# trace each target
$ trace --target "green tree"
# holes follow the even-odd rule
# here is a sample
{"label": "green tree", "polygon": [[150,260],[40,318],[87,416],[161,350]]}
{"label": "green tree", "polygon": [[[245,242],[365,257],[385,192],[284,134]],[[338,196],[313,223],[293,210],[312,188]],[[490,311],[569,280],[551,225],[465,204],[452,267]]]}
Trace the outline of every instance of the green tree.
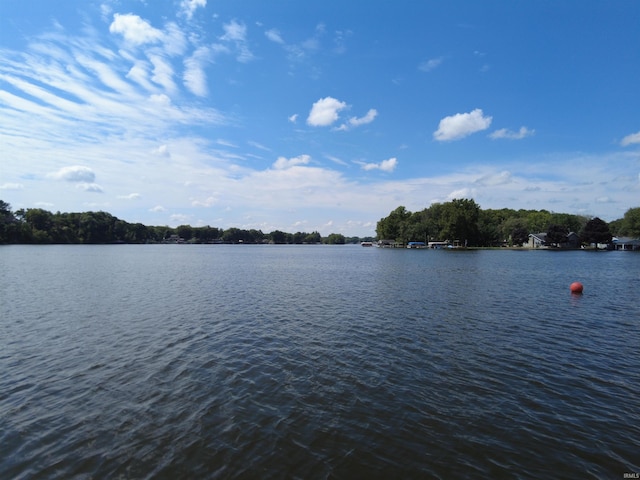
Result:
{"label": "green tree", "polygon": [[458,241],[463,245],[477,245],[479,241],[479,233],[478,224],[480,207],[471,199],[455,199],[445,204],[444,223],[444,228],[441,233],[443,237],[452,241]]}
{"label": "green tree", "polygon": [[612,236],[608,224],[599,218],[595,217],[587,222],[583,228],[580,235],[581,241],[588,244],[595,243],[605,244],[611,242]]}
{"label": "green tree", "polygon": [[547,243],[554,244],[557,246],[561,243],[565,242],[569,231],[566,227],[556,224],[550,224],[547,230]]}
{"label": "green tree", "polygon": [[12,212],[10,204],[1,200],[0,201],[0,243],[14,243],[18,241],[20,232],[20,225],[18,220]]}
{"label": "green tree", "polygon": [[408,225],[407,221],[411,216],[411,212],[407,211],[404,206],[400,206],[391,212],[389,216],[382,219],[377,223],[376,232],[379,239],[397,240],[402,242],[406,242],[407,229]]}
{"label": "green tree", "polygon": [[318,231],[314,231],[306,236],[303,241],[305,243],[310,244],[314,244],[321,243],[322,239],[321,240],[321,236]]}
{"label": "green tree", "polygon": [[510,235],[511,245],[516,245],[521,246],[528,241],[529,235],[528,230],[524,227],[515,227],[512,231]]}
{"label": "green tree", "polygon": [[177,234],[178,236],[186,241],[192,240],[191,239],[193,235],[193,228],[189,225],[181,225],[176,228]]}
{"label": "green tree", "polygon": [[277,244],[285,244],[286,242],[286,233],[278,230],[275,230],[269,234],[270,240],[272,243]]}
{"label": "green tree", "polygon": [[622,220],[621,231],[621,235],[625,235],[630,236],[636,238],[640,238],[640,207],[634,207],[636,208],[631,208],[625,212]]}
{"label": "green tree", "polygon": [[326,243],[331,245],[334,244],[339,244],[344,245],[345,243],[345,239],[344,235],[335,233],[331,233],[326,239]]}

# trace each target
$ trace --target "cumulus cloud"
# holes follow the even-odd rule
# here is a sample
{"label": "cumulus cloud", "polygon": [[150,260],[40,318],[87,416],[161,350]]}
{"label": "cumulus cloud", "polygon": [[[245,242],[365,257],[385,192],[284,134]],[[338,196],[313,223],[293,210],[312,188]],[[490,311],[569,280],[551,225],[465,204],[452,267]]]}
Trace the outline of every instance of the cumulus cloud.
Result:
{"label": "cumulus cloud", "polygon": [[68,166],[62,168],[56,172],[51,173],[48,176],[57,180],[62,180],[72,182],[79,182],[92,183],[95,179],[95,174],[89,167],[83,166]]}
{"label": "cumulus cloud", "polygon": [[476,194],[476,190],[472,188],[460,188],[462,189],[455,190],[451,192],[447,195],[447,200],[450,201],[455,199],[470,198],[475,198]]}
{"label": "cumulus cloud", "polygon": [[365,116],[359,118],[357,117],[351,117],[347,123],[341,125],[337,130],[347,130],[352,127],[356,127],[367,124],[373,122],[377,115],[377,109],[370,109]]}
{"label": "cumulus cloud", "polygon": [[640,144],[640,130],[639,132],[628,135],[623,138],[621,142],[620,141],[621,146],[627,146],[633,144]]}
{"label": "cumulus cloud", "polygon": [[448,141],[461,139],[476,132],[488,129],[492,121],[492,116],[484,116],[482,109],[476,109],[468,113],[459,113],[444,118],[440,121],[438,130],[433,135],[435,140],[440,141]]}
{"label": "cumulus cloud", "polygon": [[137,15],[131,14],[119,14],[115,13],[113,17],[113,21],[109,28],[109,32],[117,34],[121,34],[127,42],[137,46],[149,43],[156,43],[163,39],[163,33],[159,30],[151,26],[148,22]]}
{"label": "cumulus cloud", "polygon": [[292,167],[298,165],[304,165],[309,163],[312,158],[308,155],[302,155],[288,159],[284,157],[279,157],[273,165],[274,168],[280,170]]}
{"label": "cumulus cloud", "polygon": [[362,166],[362,170],[363,169],[367,171],[372,170],[376,170],[376,169],[387,172],[392,172],[396,168],[397,164],[397,159],[394,157],[382,161],[378,163],[367,163]]}
{"label": "cumulus cloud", "polygon": [[311,126],[329,126],[339,119],[339,112],[347,107],[347,104],[332,97],[326,97],[319,100],[313,104],[307,119],[307,124]]}
{"label": "cumulus cloud", "polygon": [[206,7],[206,0],[182,0],[180,4],[181,12],[186,18],[190,20],[198,7]]}
{"label": "cumulus cloud", "polygon": [[522,139],[534,135],[535,131],[524,126],[522,126],[517,132],[511,131],[505,128],[497,130],[489,135],[490,138],[495,139],[510,139],[515,140]]}

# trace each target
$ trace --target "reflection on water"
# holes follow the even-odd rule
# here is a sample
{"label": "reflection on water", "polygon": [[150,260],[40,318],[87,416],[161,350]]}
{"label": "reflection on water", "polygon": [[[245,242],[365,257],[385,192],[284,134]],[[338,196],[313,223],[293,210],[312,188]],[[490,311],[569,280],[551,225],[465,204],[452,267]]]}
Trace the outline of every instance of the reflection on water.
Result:
{"label": "reflection on water", "polygon": [[[62,246],[1,248],[0,393],[0,478],[289,478],[427,478],[432,477],[621,478],[625,472],[640,472],[640,402],[636,390],[640,382],[640,257],[630,252],[555,252],[383,250],[346,246]],[[570,295],[569,284],[578,279],[586,286],[583,296]]]}

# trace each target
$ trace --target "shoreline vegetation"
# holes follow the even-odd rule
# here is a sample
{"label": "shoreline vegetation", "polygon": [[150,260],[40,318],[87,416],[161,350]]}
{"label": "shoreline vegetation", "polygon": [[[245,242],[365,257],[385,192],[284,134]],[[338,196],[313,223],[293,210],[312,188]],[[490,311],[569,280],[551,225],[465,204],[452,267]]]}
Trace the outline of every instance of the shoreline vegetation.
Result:
{"label": "shoreline vegetation", "polygon": [[551,212],[544,210],[482,209],[472,199],[456,199],[445,203],[436,203],[418,212],[411,212],[401,205],[376,223],[376,237],[347,237],[339,233],[332,233],[325,237],[316,231],[289,233],[276,230],[267,234],[260,230],[232,228],[224,229],[218,227],[181,225],[177,227],[161,226],[147,226],[140,223],[129,223],[106,212],[55,213],[39,208],[20,209],[13,212],[10,205],[0,199],[0,244],[147,244],[152,243],[225,244],[354,244],[385,239],[405,245],[411,242],[447,241],[468,248],[519,248],[528,242],[530,234],[544,233],[549,246],[561,246],[572,232],[579,240],[579,246],[610,243],[613,236],[627,236],[640,239],[640,207],[628,209],[623,218],[608,223],[596,217]]}

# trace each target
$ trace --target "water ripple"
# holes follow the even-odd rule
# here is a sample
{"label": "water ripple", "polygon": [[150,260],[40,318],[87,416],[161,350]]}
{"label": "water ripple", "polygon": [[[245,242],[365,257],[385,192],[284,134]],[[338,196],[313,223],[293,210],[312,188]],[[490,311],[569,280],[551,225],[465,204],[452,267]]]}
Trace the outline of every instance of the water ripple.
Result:
{"label": "water ripple", "polygon": [[[584,251],[553,255],[542,252],[469,252],[391,251],[350,247],[151,246],[0,248],[4,270],[0,287],[13,301],[1,303],[0,443],[3,447],[1,478],[449,478],[453,477],[574,478],[621,478],[624,472],[639,472],[640,404],[635,390],[640,383],[640,302],[636,288],[612,297],[606,285],[639,285],[640,258],[620,252],[583,258]],[[577,297],[568,295],[567,284],[580,277],[590,293]]]}

